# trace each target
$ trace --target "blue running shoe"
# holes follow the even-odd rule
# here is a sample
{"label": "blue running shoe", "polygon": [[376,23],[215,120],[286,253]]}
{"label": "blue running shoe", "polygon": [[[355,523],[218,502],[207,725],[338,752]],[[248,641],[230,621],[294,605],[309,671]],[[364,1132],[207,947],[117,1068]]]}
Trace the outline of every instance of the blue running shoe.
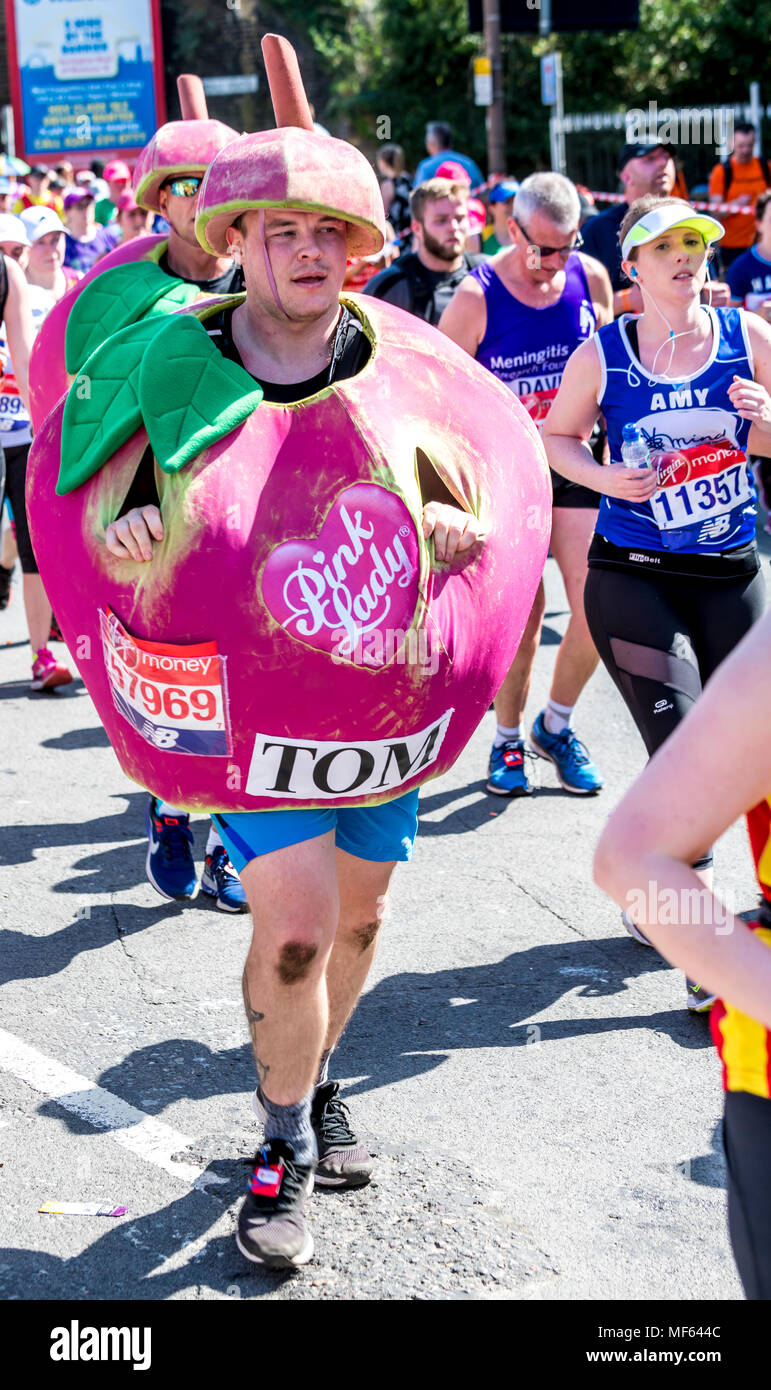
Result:
{"label": "blue running shoe", "polygon": [[194,898],[198,891],[198,880],[192,851],[193,837],[189,827],[189,817],[186,813],[177,816],[159,815],[156,798],[150,797],[146,814],[146,824],[149,843],[146,861],[146,874],[150,883],[161,896],[175,900],[189,900]]}
{"label": "blue running shoe", "polygon": [[225,911],[235,913],[248,911],[248,904],[243,887],[224,847],[220,845],[206,857],[200,885],[203,893],[216,899],[216,906]]}
{"label": "blue running shoe", "polygon": [[537,755],[554,762],[560,783],[566,791],[579,794],[590,794],[598,792],[604,786],[604,780],[598,768],[592,761],[585,747],[576,736],[573,730],[568,728],[556,735],[549,733],[545,727],[543,711],[536,718],[529,737],[530,746]]}
{"label": "blue running shoe", "polygon": [[491,752],[488,781],[486,785],[488,791],[501,796],[514,797],[532,794],[533,788],[528,779],[524,764],[525,754],[524,743],[520,740],[509,740],[499,747],[494,746]]}

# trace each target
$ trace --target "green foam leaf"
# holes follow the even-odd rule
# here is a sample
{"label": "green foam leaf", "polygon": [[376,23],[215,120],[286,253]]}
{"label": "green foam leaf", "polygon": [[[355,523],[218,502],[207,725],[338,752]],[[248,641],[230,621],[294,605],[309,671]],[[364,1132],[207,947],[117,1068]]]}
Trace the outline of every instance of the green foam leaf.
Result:
{"label": "green foam leaf", "polygon": [[241,366],[223,357],[211,341],[204,327],[191,315],[179,315],[163,321],[160,332],[148,343],[139,373],[139,402],[153,451],[160,467],[167,473],[175,472],[246,420],[263,398],[262,388]]}
{"label": "green foam leaf", "polygon": [[179,280],[172,280],[167,277],[170,288],[163,296],[155,301],[144,314],[146,318],[157,317],[169,314],[192,305],[200,295],[201,291],[197,285]]}
{"label": "green foam leaf", "polygon": [[[162,301],[167,301],[169,307],[159,312],[170,312],[190,302],[198,293],[197,288],[169,275],[153,262],[142,260],[129,262],[105,271],[87,284],[75,301],[69,313],[65,334],[65,365],[69,374],[76,375],[90,356],[109,336],[140,320]],[[172,301],[171,296],[178,293],[183,297]]]}
{"label": "green foam leaf", "polygon": [[55,493],[60,496],[73,490],[91,477],[142,424],[138,395],[140,368],[148,343],[165,328],[167,320],[155,318],[130,325],[110,337],[89,356],[66,398],[62,423],[60,472]]}

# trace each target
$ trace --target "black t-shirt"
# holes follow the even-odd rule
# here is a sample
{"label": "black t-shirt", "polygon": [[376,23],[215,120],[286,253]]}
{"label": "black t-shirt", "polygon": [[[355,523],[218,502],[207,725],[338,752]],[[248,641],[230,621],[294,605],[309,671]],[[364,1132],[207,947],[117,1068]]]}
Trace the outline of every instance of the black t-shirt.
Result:
{"label": "black t-shirt", "polygon": [[580,231],[583,240],[582,251],[595,258],[603,264],[608,272],[614,292],[630,285],[621,269],[622,256],[618,238],[619,229],[629,205],[625,202],[614,206],[586,221]]}
{"label": "black t-shirt", "polygon": [[186,283],[196,284],[203,293],[219,296],[239,293],[244,290],[244,277],[242,267],[234,262],[226,272],[212,280],[204,281],[190,279],[175,272],[168,265],[168,253],[164,252],[158,263],[161,270],[174,279],[182,280]]}
{"label": "black t-shirt", "polygon": [[[295,383],[273,383],[254,377],[262,388],[265,400],[277,404],[288,404],[307,399],[334,381],[350,378],[363,369],[371,355],[371,346],[359,319],[347,308],[343,306],[336,332],[332,358],[329,364],[311,378]],[[139,464],[133,481],[119,514],[123,515],[133,508],[159,504],[152,451],[148,445]],[[205,320],[204,325],[212,342],[224,356],[246,370],[233,339],[232,330],[233,309],[227,309]]]}
{"label": "black t-shirt", "polygon": [[450,302],[458,286],[473,268],[486,258],[482,255],[465,252],[460,268],[450,271],[433,271],[424,266],[416,252],[410,252],[400,256],[393,264],[373,277],[363,289],[363,293],[386,301],[406,310],[437,326],[444,309]]}

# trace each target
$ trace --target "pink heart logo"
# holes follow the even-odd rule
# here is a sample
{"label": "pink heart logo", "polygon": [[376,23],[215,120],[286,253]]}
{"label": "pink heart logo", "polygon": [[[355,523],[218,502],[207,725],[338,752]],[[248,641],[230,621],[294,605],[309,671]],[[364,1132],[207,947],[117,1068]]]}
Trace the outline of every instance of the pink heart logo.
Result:
{"label": "pink heart logo", "polygon": [[418,533],[410,511],[397,495],[374,483],[359,483],[345,489],[332,504],[316,539],[286,541],[275,548],[266,562],[262,580],[262,594],[269,612],[288,633],[309,646],[351,663],[382,667],[393,659],[411,625],[417,606],[420,565]]}

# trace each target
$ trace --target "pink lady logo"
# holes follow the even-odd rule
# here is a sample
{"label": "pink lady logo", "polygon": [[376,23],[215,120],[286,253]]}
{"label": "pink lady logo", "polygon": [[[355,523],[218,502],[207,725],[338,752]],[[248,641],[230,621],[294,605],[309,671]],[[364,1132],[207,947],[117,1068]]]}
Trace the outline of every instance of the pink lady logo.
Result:
{"label": "pink lady logo", "polygon": [[373,483],[358,483],[344,490],[332,505],[316,540],[288,541],[278,546],[267,559],[262,580],[263,599],[274,618],[292,635],[316,649],[352,659],[362,636],[388,623],[388,628],[409,629],[418,603],[419,549],[416,527],[405,504],[393,492]]}

